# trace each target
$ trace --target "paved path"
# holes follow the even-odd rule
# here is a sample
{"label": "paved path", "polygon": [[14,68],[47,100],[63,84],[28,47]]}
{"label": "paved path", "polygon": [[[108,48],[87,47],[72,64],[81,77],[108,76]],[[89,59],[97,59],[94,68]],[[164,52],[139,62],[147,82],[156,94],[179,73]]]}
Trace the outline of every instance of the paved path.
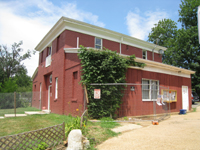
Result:
{"label": "paved path", "polygon": [[159,125],[149,125],[149,126],[123,133],[120,136],[112,138],[104,142],[96,148],[100,150],[155,150],[190,150],[195,150],[200,149],[200,107],[197,107],[197,112],[192,112],[185,115],[172,115],[169,119],[159,123]]}

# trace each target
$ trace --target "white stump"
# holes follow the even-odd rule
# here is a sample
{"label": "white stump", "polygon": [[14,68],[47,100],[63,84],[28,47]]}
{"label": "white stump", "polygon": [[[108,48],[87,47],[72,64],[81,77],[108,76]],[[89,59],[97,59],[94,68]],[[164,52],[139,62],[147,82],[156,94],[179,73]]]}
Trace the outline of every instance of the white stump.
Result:
{"label": "white stump", "polygon": [[74,130],[73,130],[69,133],[68,138],[68,146],[66,150],[82,150],[83,149],[82,140],[82,133],[80,129],[76,129]]}

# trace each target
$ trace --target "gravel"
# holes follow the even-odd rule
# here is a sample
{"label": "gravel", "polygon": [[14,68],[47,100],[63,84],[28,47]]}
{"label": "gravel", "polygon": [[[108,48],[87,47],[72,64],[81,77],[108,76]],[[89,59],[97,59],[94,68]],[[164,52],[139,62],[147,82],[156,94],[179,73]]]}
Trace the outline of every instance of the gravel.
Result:
{"label": "gravel", "polygon": [[[100,150],[121,150],[125,149],[130,150],[132,149],[137,150],[137,149],[142,150],[170,150],[168,149],[178,150],[182,149],[183,150],[195,150],[200,149],[200,107],[197,107],[196,112],[192,112],[188,113],[185,115],[173,115],[168,119],[159,123],[159,125],[155,125],[149,124],[148,126],[141,128],[136,129],[126,132],[125,132],[118,136],[113,138],[109,139],[101,144],[97,147]],[[126,128],[126,125],[124,125],[124,128]],[[129,130],[131,129],[126,129]]]}

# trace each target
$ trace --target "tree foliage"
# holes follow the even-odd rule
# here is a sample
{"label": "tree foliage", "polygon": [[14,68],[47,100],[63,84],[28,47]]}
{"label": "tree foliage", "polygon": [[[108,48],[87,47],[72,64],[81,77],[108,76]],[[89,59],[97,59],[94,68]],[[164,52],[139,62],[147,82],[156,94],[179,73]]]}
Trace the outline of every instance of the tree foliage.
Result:
{"label": "tree foliage", "polygon": [[[144,65],[145,64],[135,62],[134,60],[135,56],[133,55],[129,57],[125,58],[119,56],[117,52],[106,49],[104,50],[100,50],[88,49],[82,46],[81,47],[81,48],[78,55],[82,65],[82,73],[81,80],[82,84],[86,85],[87,86],[89,102],[88,109],[90,115],[94,118],[98,118],[110,116],[110,114],[114,115],[114,114],[119,106],[120,106],[123,95],[124,86],[109,86],[105,85],[95,86],[89,85],[92,83],[125,83],[126,81],[126,72],[129,65],[143,67]],[[94,89],[96,88],[100,88],[101,90],[101,99],[99,100],[95,100],[93,96],[94,96]]]}
{"label": "tree foliage", "polygon": [[[196,72],[192,77],[192,86],[196,91],[200,93],[200,45],[198,41],[197,15],[197,9],[200,4],[200,0],[182,0],[180,6],[179,15],[179,19],[178,21],[182,23],[182,28],[180,29],[176,29],[178,28],[173,25],[176,24],[176,23],[169,19],[165,19],[161,21],[158,22],[152,30],[148,37],[148,41],[156,43],[156,37],[161,39],[161,42],[158,43],[158,45],[164,46],[168,48],[165,52],[163,56],[163,62],[172,65],[187,69],[196,71]],[[167,31],[171,34],[163,34],[163,31]],[[162,39],[164,39],[164,42],[162,42]],[[173,35],[171,36],[168,35]]]}
{"label": "tree foliage", "polygon": [[[21,45],[24,43],[21,41],[18,43],[14,43],[11,48],[11,51],[7,46],[3,45],[0,45],[0,83],[1,89],[0,87],[0,92],[13,92],[13,90],[15,91],[20,87],[30,87],[32,83],[31,82],[31,78],[27,75],[27,71],[26,68],[22,62],[26,59],[30,58],[31,56],[31,52],[29,49],[27,52],[23,53],[23,48],[22,50]],[[29,90],[31,89],[29,88],[28,88]]]}

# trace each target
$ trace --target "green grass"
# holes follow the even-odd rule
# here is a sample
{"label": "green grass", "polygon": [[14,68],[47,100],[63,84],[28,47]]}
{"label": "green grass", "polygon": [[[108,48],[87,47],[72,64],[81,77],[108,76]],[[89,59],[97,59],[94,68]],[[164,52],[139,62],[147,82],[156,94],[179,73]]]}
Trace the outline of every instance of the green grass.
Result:
{"label": "green grass", "polygon": [[0,136],[3,136],[16,134],[24,132],[31,131],[47,127],[63,123],[64,122],[68,122],[71,117],[63,115],[53,114],[47,114],[43,115],[31,115],[24,117],[19,117],[5,118],[0,120]]}
{"label": "green grass", "polygon": [[[60,124],[64,122],[66,123],[68,122],[69,123],[73,120],[71,116],[60,115],[56,114],[47,114],[43,115],[30,115],[25,117],[21,117],[5,118],[0,120],[0,137],[3,136],[16,134],[35,130],[55,125]],[[107,118],[103,118],[100,122],[95,122],[95,123],[88,121],[87,125],[86,126],[86,132],[82,133],[89,139],[96,139],[94,140],[90,140],[91,145],[91,149],[95,149],[95,146],[103,142],[108,139],[108,138],[113,137],[118,135],[119,134],[112,131],[111,132],[111,128],[113,128],[117,126],[119,126],[119,124],[115,122],[111,122],[111,120]]]}
{"label": "green grass", "polygon": [[193,107],[192,112],[196,112],[196,108],[194,108]]}
{"label": "green grass", "polygon": [[96,145],[100,144],[109,138],[117,136],[120,133],[116,133],[111,130],[113,128],[120,125],[120,124],[116,122],[112,122],[113,120],[109,118],[103,118],[102,117],[101,122],[88,122],[87,127],[88,132],[86,132],[85,136],[90,139],[95,139],[95,141],[93,141],[91,140],[90,142],[92,146],[92,150]]}
{"label": "green grass", "polygon": [[[32,107],[27,107],[23,108],[16,108],[16,114],[24,114],[24,111],[39,111],[39,109]],[[0,109],[0,116],[4,116],[4,114],[14,114],[14,109]]]}

